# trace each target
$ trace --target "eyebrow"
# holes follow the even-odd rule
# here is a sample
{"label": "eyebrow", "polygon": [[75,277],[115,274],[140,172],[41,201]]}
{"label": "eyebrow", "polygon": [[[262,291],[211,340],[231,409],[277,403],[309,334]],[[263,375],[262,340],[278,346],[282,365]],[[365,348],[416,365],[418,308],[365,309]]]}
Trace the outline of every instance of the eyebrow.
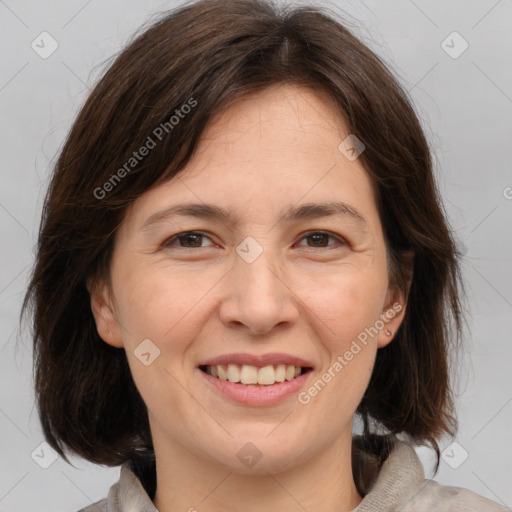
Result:
{"label": "eyebrow", "polygon": [[[175,216],[195,217],[198,218],[218,220],[229,225],[237,225],[237,220],[235,216],[231,211],[215,205],[206,203],[182,203],[171,206],[153,214],[146,220],[141,228],[141,231],[149,230],[154,226],[170,219]],[[306,220],[335,215],[346,216],[353,220],[363,228],[368,228],[368,224],[363,216],[353,207],[343,202],[335,201],[336,202],[318,203],[307,203],[295,206],[291,206],[282,210],[279,216],[282,221],[289,223],[299,220]]]}

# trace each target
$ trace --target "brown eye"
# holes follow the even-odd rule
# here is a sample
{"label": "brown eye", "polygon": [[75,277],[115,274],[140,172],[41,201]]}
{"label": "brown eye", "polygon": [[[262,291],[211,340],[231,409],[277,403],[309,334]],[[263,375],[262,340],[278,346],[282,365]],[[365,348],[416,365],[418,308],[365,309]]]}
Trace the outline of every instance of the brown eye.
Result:
{"label": "brown eye", "polygon": [[330,247],[337,244],[329,244],[329,239],[335,239],[338,243],[343,245],[345,242],[340,237],[330,233],[318,231],[309,233],[303,236],[302,240],[308,240],[312,243],[307,245],[307,247],[316,248]]}
{"label": "brown eye", "polygon": [[[175,235],[162,244],[166,247],[173,247],[190,249],[208,247],[201,244],[205,240],[211,240],[210,238],[199,232],[195,232],[191,231],[189,232],[185,232]],[[178,242],[178,245],[175,243]]]}

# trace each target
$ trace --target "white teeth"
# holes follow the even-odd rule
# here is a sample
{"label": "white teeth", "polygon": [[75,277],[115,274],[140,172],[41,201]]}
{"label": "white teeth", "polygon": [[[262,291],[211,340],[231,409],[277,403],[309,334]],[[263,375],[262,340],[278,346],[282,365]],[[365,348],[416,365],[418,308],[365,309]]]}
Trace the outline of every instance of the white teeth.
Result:
{"label": "white teeth", "polygon": [[278,365],[275,374],[275,381],[278,382],[284,382],[286,378],[286,366],[284,365]]}
{"label": "white teeth", "polygon": [[250,365],[243,365],[230,364],[224,365],[207,366],[205,371],[209,374],[222,380],[235,383],[248,384],[270,385],[286,381],[290,381],[301,374],[301,367],[297,367],[293,365],[269,365],[260,368]]}
{"label": "white teeth", "polygon": [[227,375],[227,380],[234,383],[240,382],[241,378],[241,372],[237,365],[233,364],[229,364],[228,366]]}
{"label": "white teeth", "polygon": [[263,385],[271,385],[275,383],[275,373],[274,369],[272,365],[271,365],[260,368],[258,372],[258,384]]}
{"label": "white teeth", "polygon": [[228,380],[227,373],[222,366],[223,365],[217,365],[218,373],[218,377],[223,380]]}
{"label": "white teeth", "polygon": [[293,379],[295,375],[295,367],[293,366],[287,366],[286,369],[286,380],[289,381]]}
{"label": "white teeth", "polygon": [[240,374],[240,381],[244,384],[257,384],[258,380],[258,370],[256,366],[243,365]]}

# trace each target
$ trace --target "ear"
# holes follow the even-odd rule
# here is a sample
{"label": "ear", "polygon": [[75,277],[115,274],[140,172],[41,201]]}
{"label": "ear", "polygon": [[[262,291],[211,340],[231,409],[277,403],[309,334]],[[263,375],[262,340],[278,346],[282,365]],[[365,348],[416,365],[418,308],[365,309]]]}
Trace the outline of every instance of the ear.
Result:
{"label": "ear", "polygon": [[86,286],[90,295],[92,312],[95,319],[96,326],[99,336],[108,344],[120,349],[124,346],[121,335],[121,331],[115,315],[115,311],[113,307],[109,289],[104,281],[91,278],[88,278]]}
{"label": "ear", "polygon": [[395,284],[390,284],[387,292],[384,306],[380,318],[384,325],[377,337],[377,342],[378,348],[382,348],[388,345],[392,341],[404,318],[407,307],[407,299],[412,281],[413,271],[414,252],[410,251],[404,251],[401,255],[402,260],[400,263],[405,280],[406,291]]}

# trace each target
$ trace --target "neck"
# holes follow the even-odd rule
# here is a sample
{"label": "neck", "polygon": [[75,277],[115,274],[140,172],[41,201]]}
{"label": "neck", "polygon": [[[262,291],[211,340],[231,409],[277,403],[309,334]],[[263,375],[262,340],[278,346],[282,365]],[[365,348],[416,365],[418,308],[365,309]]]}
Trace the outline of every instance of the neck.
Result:
{"label": "neck", "polygon": [[283,512],[304,512],[304,510],[321,510],[325,512],[350,512],[362,501],[354,482],[351,462],[352,436],[351,429],[347,434],[303,464],[275,474],[268,471],[258,475],[240,474],[213,461],[198,457],[185,450],[183,446],[165,443],[159,447],[157,440],[159,436],[154,436],[156,459],[157,486],[154,503],[159,512],[174,512],[179,510],[193,512],[233,512],[241,510],[245,512],[259,512],[263,510],[279,510]]}

